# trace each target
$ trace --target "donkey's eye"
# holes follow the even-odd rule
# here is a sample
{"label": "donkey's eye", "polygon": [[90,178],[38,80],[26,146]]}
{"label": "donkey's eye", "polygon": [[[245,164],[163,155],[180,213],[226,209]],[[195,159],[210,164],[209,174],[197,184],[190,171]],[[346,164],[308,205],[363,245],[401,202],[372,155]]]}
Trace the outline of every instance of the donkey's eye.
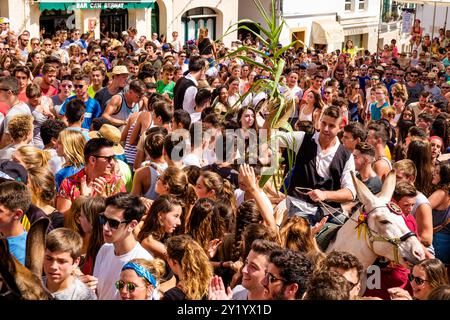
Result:
{"label": "donkey's eye", "polygon": [[380,223],[384,225],[386,225],[390,223],[390,221],[386,220],[381,220]]}

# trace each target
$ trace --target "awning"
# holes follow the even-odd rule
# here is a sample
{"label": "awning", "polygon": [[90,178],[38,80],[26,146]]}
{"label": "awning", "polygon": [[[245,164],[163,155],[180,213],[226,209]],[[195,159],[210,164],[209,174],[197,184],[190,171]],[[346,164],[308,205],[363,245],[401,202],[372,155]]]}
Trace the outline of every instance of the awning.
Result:
{"label": "awning", "polygon": [[41,11],[46,10],[72,10],[79,9],[83,10],[98,9],[104,10],[105,9],[136,9],[153,8],[155,0],[143,0],[121,1],[89,1],[65,2],[60,2],[60,0],[39,0],[39,8]]}
{"label": "awning", "polygon": [[435,5],[438,6],[450,6],[450,0],[394,0],[398,3],[417,4],[423,5],[426,4],[433,6]]}
{"label": "awning", "polygon": [[312,27],[312,31],[311,35],[313,44],[321,44],[340,43],[344,42],[344,32],[342,27],[337,21],[333,20],[320,20],[318,21],[313,21]]}

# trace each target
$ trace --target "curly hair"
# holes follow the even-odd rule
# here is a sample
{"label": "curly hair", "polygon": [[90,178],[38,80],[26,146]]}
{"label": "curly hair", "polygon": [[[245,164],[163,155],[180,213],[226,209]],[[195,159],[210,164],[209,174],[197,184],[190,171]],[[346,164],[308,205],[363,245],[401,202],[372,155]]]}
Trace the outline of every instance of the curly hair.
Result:
{"label": "curly hair", "polygon": [[33,131],[33,123],[34,119],[32,115],[26,114],[20,114],[13,117],[8,123],[7,127],[12,139],[15,141],[17,140],[20,141],[25,140]]}
{"label": "curly hair", "polygon": [[337,269],[350,270],[356,268],[358,275],[358,281],[360,281],[363,274],[364,270],[362,263],[358,259],[357,257],[347,252],[341,251],[332,251],[321,261],[320,266],[320,270],[330,270],[334,268]]}
{"label": "curly hair", "polygon": [[300,300],[306,290],[309,280],[313,272],[313,266],[310,260],[306,256],[299,252],[289,249],[283,249],[281,250],[275,250],[270,254],[269,262],[273,264],[277,267],[280,272],[280,276],[284,279],[286,284],[290,284],[294,283],[298,284],[298,289],[295,298]]}
{"label": "curly hair", "polygon": [[350,292],[351,290],[350,285],[346,278],[337,272],[333,271],[327,271],[323,270],[316,273],[312,275],[308,284],[304,300],[350,300]]}
{"label": "curly hair", "polygon": [[201,246],[189,236],[185,235],[179,235],[170,238],[167,243],[167,253],[169,258],[179,262],[181,269],[181,275],[178,275],[183,281],[182,289],[185,294],[187,299],[192,300],[200,300],[208,295],[208,287],[213,275],[213,269],[208,257]]}
{"label": "curly hair", "polygon": [[201,198],[195,203],[191,211],[189,223],[190,228],[189,235],[203,247],[206,253],[208,252],[209,242],[215,239],[223,239],[225,232],[225,224],[217,209],[214,201],[206,198]]}

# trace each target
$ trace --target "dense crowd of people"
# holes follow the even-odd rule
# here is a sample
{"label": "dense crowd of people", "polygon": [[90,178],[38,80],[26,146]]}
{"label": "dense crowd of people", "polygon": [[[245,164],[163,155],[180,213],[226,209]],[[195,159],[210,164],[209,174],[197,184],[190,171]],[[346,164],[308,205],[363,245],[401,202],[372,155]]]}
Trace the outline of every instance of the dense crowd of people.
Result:
{"label": "dense crowd of people", "polygon": [[[46,237],[42,284],[55,299],[72,300],[197,300],[218,299],[251,300],[449,299],[450,231],[450,138],[450,31],[444,31],[432,41],[421,33],[420,22],[414,23],[410,53],[398,49],[394,40],[376,53],[355,49],[350,39],[341,51],[328,52],[306,48],[290,48],[280,57],[287,62],[277,89],[295,105],[286,118],[292,129],[271,130],[269,96],[261,80],[274,79],[274,74],[257,67],[257,63],[268,65],[274,53],[260,41],[249,36],[229,47],[210,39],[207,28],[201,28],[196,43],[181,43],[175,31],[170,40],[153,34],[149,40],[132,27],[120,34],[112,32],[97,39],[78,30],[58,30],[52,38],[33,37],[26,31],[16,34],[3,19],[0,30],[0,230],[14,258],[25,265],[27,234],[34,222],[44,217],[51,221]],[[320,237],[359,208],[352,171],[374,195],[380,192],[392,169],[396,174],[396,184],[391,201],[400,211],[408,230],[414,233],[423,248],[422,260],[408,267],[379,257],[374,264],[380,269],[380,287],[366,289],[367,272],[355,252],[335,251],[327,253]],[[265,170],[280,155],[283,161],[274,174],[279,178],[265,182]],[[280,142],[275,149],[261,137],[262,131]],[[330,207],[341,215],[328,215]],[[241,148],[234,148],[235,141],[242,141]],[[246,56],[256,64],[239,57]]]}

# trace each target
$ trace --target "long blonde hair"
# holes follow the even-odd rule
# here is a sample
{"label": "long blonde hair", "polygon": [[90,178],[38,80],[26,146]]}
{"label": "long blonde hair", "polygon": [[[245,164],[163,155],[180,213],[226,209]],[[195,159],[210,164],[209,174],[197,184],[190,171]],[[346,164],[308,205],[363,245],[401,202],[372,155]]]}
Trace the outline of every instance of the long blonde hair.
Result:
{"label": "long blonde hair", "polygon": [[54,206],[54,201],[56,192],[55,183],[55,179],[53,173],[46,167],[33,167],[28,169],[29,183],[33,203],[39,206],[43,204],[48,205]]}
{"label": "long blonde hair", "polygon": [[280,237],[281,241],[281,245],[285,248],[295,250],[305,254],[312,260],[316,262],[320,260],[325,257],[324,253],[320,250],[318,246],[313,233],[310,227],[309,223],[305,218],[298,216],[291,216],[287,221],[282,227],[279,232]]}
{"label": "long blonde hair", "polygon": [[16,151],[21,155],[21,159],[26,169],[46,167],[48,166],[48,161],[52,158],[48,151],[42,150],[33,146],[20,146]]}
{"label": "long blonde hair", "polygon": [[66,161],[62,167],[74,166],[78,168],[84,166],[84,148],[86,141],[84,137],[81,132],[76,131],[68,129],[62,130],[59,134],[58,140],[62,144],[63,148],[64,154]]}
{"label": "long blonde hair", "polygon": [[170,237],[167,243],[167,253],[169,258],[179,262],[181,269],[182,289],[185,294],[187,299],[192,300],[198,300],[202,299],[208,295],[208,287],[213,275],[213,269],[208,257],[202,247],[194,240],[190,236],[184,235]]}

